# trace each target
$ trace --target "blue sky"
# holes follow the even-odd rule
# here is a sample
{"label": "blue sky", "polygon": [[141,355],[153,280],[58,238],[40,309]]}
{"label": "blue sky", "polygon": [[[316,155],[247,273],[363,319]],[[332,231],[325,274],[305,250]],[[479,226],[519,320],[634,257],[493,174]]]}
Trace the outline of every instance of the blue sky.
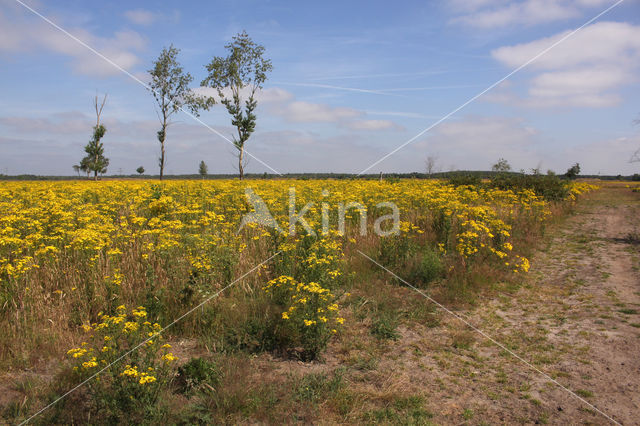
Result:
{"label": "blue sky", "polygon": [[[180,62],[194,77],[194,89],[205,76],[204,66],[214,55],[225,55],[224,46],[233,35],[245,29],[256,42],[263,44],[275,68],[260,96],[257,130],[247,144],[247,151],[279,172],[345,172],[358,173],[410,139],[615,2],[610,0],[469,0],[406,2],[288,2],[282,1],[150,2],[22,1],[144,81],[153,60],[170,43],[181,49]],[[514,76],[370,169],[370,173],[424,171],[426,157],[435,156],[438,170],[486,170],[502,156],[517,170],[537,167],[563,172],[573,163],[580,162],[584,173],[625,174],[640,172],[640,164],[627,161],[640,146],[640,127],[632,122],[639,117],[640,3],[628,0],[554,48]],[[109,173],[132,173],[139,165],[156,174],[159,145],[154,136],[159,127],[152,96],[139,84],[13,0],[0,1],[0,173],[72,174],[72,165],[80,161],[94,121],[91,101],[96,93],[109,93],[102,119],[106,125],[105,150],[111,161]],[[211,173],[234,173],[234,151],[229,143],[184,114],[178,114],[167,135],[167,173],[195,173],[200,160],[206,161]],[[219,104],[200,119],[223,134],[231,136],[230,120]],[[252,159],[246,171],[261,173],[269,169]]]}

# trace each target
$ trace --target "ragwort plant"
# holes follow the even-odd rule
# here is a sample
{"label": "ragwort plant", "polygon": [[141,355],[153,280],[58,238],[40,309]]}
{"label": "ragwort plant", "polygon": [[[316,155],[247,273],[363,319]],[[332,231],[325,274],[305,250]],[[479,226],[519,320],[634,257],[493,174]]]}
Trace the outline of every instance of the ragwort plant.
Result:
{"label": "ragwort plant", "polygon": [[178,358],[170,352],[171,346],[164,342],[160,334],[161,324],[148,322],[145,307],[139,307],[128,312],[125,306],[118,306],[114,315],[99,314],[100,322],[82,325],[88,338],[79,346],[68,350],[67,355],[71,361],[73,373],[79,382],[98,374],[95,378],[87,382],[92,408],[99,417],[104,416],[111,420],[127,418],[138,421],[153,415],[160,392],[167,386],[174,374],[173,364]]}
{"label": "ragwort plant", "polygon": [[280,327],[287,332],[288,338],[283,341],[291,347],[300,346],[305,350],[301,355],[306,360],[316,359],[326,347],[332,335],[337,333],[344,320],[338,313],[338,302],[339,296],[336,292],[340,290],[344,256],[341,243],[336,232],[323,237],[304,235],[290,237],[291,241],[284,240],[278,245],[283,254],[275,261],[274,268],[279,277],[269,281],[262,289],[272,297],[273,302],[282,310],[279,320]]}
{"label": "ragwort plant", "polygon": [[296,281],[292,276],[281,276],[268,282],[264,288],[265,292],[273,294],[274,299],[283,309],[281,317],[283,327],[290,330],[293,343],[299,343],[304,350],[302,358],[306,360],[316,359],[325,348],[331,336],[337,333],[339,328],[344,322],[344,318],[338,316],[338,305],[335,297],[329,289],[321,287],[317,282],[311,282],[305,283]]}

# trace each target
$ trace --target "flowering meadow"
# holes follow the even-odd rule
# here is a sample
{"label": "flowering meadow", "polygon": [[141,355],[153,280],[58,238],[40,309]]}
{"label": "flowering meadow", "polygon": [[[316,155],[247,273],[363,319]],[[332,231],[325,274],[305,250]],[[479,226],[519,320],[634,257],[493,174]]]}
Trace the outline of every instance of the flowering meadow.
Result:
{"label": "flowering meadow", "polygon": [[[192,338],[201,346],[218,353],[266,351],[307,361],[321,358],[330,342],[351,326],[347,313],[358,290],[357,264],[363,262],[360,250],[417,286],[445,296],[455,283],[469,285],[488,269],[502,280],[528,272],[530,245],[559,206],[569,205],[581,194],[594,188],[587,184],[571,182],[564,202],[550,202],[531,190],[505,190],[433,180],[280,180],[41,182],[0,182],[0,363],[4,369],[25,367],[45,359],[58,359],[80,378],[90,377],[127,350],[142,347],[99,375],[100,386],[93,386],[94,404],[100,395],[122,395],[154,405],[159,391],[176,377],[175,366],[188,362],[170,351],[172,339]],[[242,221],[254,209],[246,194],[247,187],[264,202],[279,228]],[[213,296],[212,300],[159,335],[161,328]],[[291,188],[296,192],[293,208],[303,221],[291,224]],[[399,221],[392,219],[390,204],[398,207]],[[256,266],[255,272],[237,279]]]}

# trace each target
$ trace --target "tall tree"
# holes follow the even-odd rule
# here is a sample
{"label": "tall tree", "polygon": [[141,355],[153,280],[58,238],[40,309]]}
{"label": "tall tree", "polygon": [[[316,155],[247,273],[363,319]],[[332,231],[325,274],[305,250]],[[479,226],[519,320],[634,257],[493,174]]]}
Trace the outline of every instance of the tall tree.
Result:
{"label": "tall tree", "polygon": [[196,95],[188,86],[194,79],[189,73],[185,73],[177,58],[180,51],[172,45],[168,48],[164,47],[157,60],[153,62],[153,68],[148,71],[151,77],[150,89],[159,109],[158,117],[162,126],[157,133],[157,138],[161,145],[159,161],[160,173],[160,179],[162,180],[166,163],[165,154],[165,145],[167,129],[171,123],[170,119],[172,115],[186,107],[197,117],[200,109],[208,109],[215,103],[214,98]]}
{"label": "tall tree", "polygon": [[86,155],[81,161],[79,165],[80,170],[85,173],[87,174],[87,178],[91,177],[90,176],[91,171],[89,168],[89,159]]}
{"label": "tall tree", "polygon": [[[255,110],[257,106],[256,93],[267,79],[267,73],[272,71],[271,60],[263,58],[265,48],[252,40],[247,33],[244,31],[233,37],[230,43],[225,46],[229,54],[225,57],[216,57],[205,67],[210,74],[202,81],[201,86],[207,86],[217,89],[220,101],[226,108],[231,117],[231,124],[236,127],[237,135],[233,136],[233,142],[237,150],[239,178],[243,180],[246,163],[244,155],[245,144],[255,129],[256,119]],[[247,96],[243,104],[242,95]]]}
{"label": "tall tree", "polygon": [[96,116],[96,124],[93,128],[93,134],[92,138],[84,148],[87,155],[83,158],[79,166],[80,170],[86,171],[88,175],[92,172],[94,173],[94,180],[97,180],[99,172],[101,174],[106,173],[109,163],[109,159],[104,156],[104,147],[101,141],[106,132],[106,128],[100,123],[101,116],[107,97],[106,93],[101,103],[99,103],[97,94],[94,99],[94,105]]}
{"label": "tall tree", "polygon": [[208,167],[204,161],[202,160],[199,165],[199,174],[204,178],[208,173]]}
{"label": "tall tree", "polygon": [[506,172],[511,170],[511,167],[507,160],[503,159],[505,158],[500,158],[497,163],[492,166],[492,171],[497,172]]}
{"label": "tall tree", "polygon": [[435,170],[438,157],[433,155],[429,155],[425,161],[425,165],[426,171],[430,178]]}
{"label": "tall tree", "polygon": [[576,178],[580,173],[581,169],[579,163],[575,163],[574,165],[569,168],[565,174],[566,178],[572,179]]}

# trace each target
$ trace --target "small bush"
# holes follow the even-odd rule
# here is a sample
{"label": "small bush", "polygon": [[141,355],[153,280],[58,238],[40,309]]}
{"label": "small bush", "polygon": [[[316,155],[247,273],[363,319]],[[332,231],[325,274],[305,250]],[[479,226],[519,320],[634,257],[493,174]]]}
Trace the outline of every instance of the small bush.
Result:
{"label": "small bush", "polygon": [[483,182],[479,176],[464,174],[459,175],[454,175],[449,178],[449,182],[451,185],[458,186],[468,185],[477,186]]}
{"label": "small bush", "polygon": [[378,258],[380,263],[384,265],[390,266],[402,264],[412,251],[412,248],[410,239],[404,236],[400,235],[398,236],[389,236],[380,239],[379,252]]}
{"label": "small bush", "polygon": [[101,322],[83,326],[85,332],[90,333],[86,341],[78,347],[70,349],[67,354],[71,360],[74,374],[79,382],[93,376],[103,368],[114,364],[86,383],[91,405],[99,419],[109,422],[119,422],[125,419],[129,421],[139,422],[150,417],[155,411],[160,391],[168,384],[173,375],[172,363],[177,359],[169,350],[172,346],[162,343],[162,337],[158,334],[162,328],[159,324],[147,322],[147,313],[144,307],[139,307],[128,313],[125,306],[119,306],[114,316],[99,314]]}
{"label": "small bush", "polygon": [[407,279],[412,285],[421,284],[427,284],[442,276],[444,269],[440,256],[437,251],[429,247],[425,247],[420,254],[415,265],[407,274]]}
{"label": "small bush", "polygon": [[396,317],[397,316],[389,312],[383,312],[373,321],[371,328],[371,334],[377,338],[381,340],[386,339],[390,339],[395,340],[399,339],[400,335],[397,331],[398,322]]}
{"label": "small bush", "polygon": [[491,179],[490,186],[496,188],[503,190],[510,190],[517,192],[527,189],[534,191],[535,194],[544,198],[549,201],[560,201],[565,199],[569,194],[568,181],[553,175],[535,175],[505,174],[500,174]]}
{"label": "small bush", "polygon": [[178,373],[177,378],[179,390],[184,393],[199,388],[201,385],[206,384],[213,386],[217,385],[220,378],[220,374],[215,363],[206,359],[198,357],[192,359],[182,366],[178,368]]}
{"label": "small bush", "polygon": [[330,290],[322,287],[317,282],[302,283],[288,276],[281,276],[270,281],[262,290],[273,295],[273,299],[282,309],[280,320],[280,325],[291,332],[291,342],[300,344],[304,350],[302,357],[306,360],[312,360],[317,358],[327,345],[330,338],[344,322],[344,318],[339,317],[337,299]]}
{"label": "small bush", "polygon": [[199,317],[199,322],[193,331],[196,336],[201,336],[210,347],[215,347],[218,352],[232,353],[238,351],[257,353],[273,350],[286,343],[287,337],[282,328],[278,326],[281,309],[273,304],[268,295],[244,295],[239,297],[219,299],[217,303],[204,306]]}

